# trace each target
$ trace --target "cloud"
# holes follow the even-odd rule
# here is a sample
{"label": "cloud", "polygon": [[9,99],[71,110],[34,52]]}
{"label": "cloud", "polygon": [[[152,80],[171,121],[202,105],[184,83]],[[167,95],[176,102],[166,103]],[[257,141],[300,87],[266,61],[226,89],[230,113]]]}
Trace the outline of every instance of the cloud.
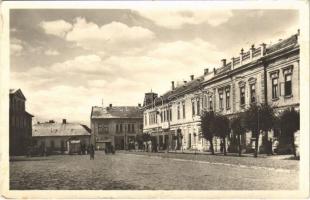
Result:
{"label": "cloud", "polygon": [[69,41],[76,42],[78,46],[81,46],[87,49],[106,50],[115,50],[124,49],[129,50],[128,46],[131,47],[130,52],[133,49],[144,45],[155,38],[154,33],[147,29],[142,27],[136,26],[129,27],[125,24],[118,22],[113,22],[104,25],[100,27],[96,24],[92,22],[88,22],[83,18],[77,18],[73,26],[72,30],[67,33],[66,38]]}
{"label": "cloud", "polygon": [[18,55],[22,52],[23,48],[23,46],[19,44],[11,44],[10,47],[10,51],[12,55]]}
{"label": "cloud", "polygon": [[53,50],[49,49],[47,50],[46,51],[45,49],[44,54],[50,56],[54,56],[59,55],[59,52],[57,50]]}
{"label": "cloud", "polygon": [[138,13],[142,16],[153,21],[157,25],[173,29],[177,29],[181,28],[185,24],[193,24],[197,25],[198,24],[207,23],[213,26],[217,26],[229,20],[233,15],[230,10],[194,10],[196,11],[188,10],[149,10],[145,9],[143,10],[138,10]]}
{"label": "cloud", "polygon": [[106,80],[98,79],[96,80],[88,80],[88,86],[91,87],[97,87],[95,88],[99,87],[102,87],[106,85],[107,81]]}
{"label": "cloud", "polygon": [[21,55],[21,54],[24,49],[23,44],[24,46],[24,42],[16,38],[11,38],[10,45],[10,54],[13,55],[17,56]]}
{"label": "cloud", "polygon": [[46,34],[54,35],[57,36],[61,37],[65,37],[66,33],[72,28],[72,25],[69,23],[63,20],[57,20],[55,21],[43,21],[39,24],[41,28],[42,27]]}

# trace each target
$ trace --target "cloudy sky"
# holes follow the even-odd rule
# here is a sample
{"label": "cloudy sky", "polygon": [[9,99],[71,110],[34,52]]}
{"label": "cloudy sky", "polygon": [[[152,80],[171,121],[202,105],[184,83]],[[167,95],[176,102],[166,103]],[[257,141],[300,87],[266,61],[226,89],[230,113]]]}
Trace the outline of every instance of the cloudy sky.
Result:
{"label": "cloudy sky", "polygon": [[204,68],[219,67],[221,58],[229,59],[234,56],[238,56],[241,48],[249,49],[252,44],[258,45],[263,42],[269,44],[296,33],[298,28],[298,12],[293,10],[159,10],[104,10],[11,10],[10,20],[11,81],[10,88],[21,88],[27,99],[27,110],[41,120],[66,118],[70,121],[78,121],[89,124],[91,106],[99,106],[103,103],[105,107],[111,103],[115,105],[129,105],[134,106],[139,103],[143,103],[144,93],[151,90],[161,94],[170,89],[172,80],[177,81],[188,80],[191,74],[197,76],[202,74]]}

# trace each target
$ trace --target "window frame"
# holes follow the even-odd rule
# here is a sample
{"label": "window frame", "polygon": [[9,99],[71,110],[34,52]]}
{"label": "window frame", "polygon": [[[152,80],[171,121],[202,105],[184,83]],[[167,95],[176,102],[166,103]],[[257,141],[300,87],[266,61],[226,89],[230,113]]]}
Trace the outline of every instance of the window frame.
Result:
{"label": "window frame", "polygon": [[240,106],[244,106],[245,104],[245,85],[241,86],[240,87]]}

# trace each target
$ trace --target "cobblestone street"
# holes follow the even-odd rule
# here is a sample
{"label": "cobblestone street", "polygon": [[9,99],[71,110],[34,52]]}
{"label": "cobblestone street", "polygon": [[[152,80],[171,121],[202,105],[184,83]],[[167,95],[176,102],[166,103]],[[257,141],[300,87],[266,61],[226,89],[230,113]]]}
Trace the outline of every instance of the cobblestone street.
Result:
{"label": "cobblestone street", "polygon": [[114,155],[105,155],[101,152],[96,152],[95,160],[89,160],[89,155],[71,155],[25,158],[27,157],[15,157],[10,163],[10,189],[60,189],[64,190],[69,189],[105,190],[114,189],[142,189],[151,190],[155,189],[172,190],[182,190],[186,189],[195,190],[213,190],[217,189],[232,190],[248,190],[255,189],[259,190],[298,189],[298,166],[299,162],[294,160],[285,160],[243,157],[241,158],[204,155],[197,156],[193,155],[189,155],[137,153],[117,153]]}

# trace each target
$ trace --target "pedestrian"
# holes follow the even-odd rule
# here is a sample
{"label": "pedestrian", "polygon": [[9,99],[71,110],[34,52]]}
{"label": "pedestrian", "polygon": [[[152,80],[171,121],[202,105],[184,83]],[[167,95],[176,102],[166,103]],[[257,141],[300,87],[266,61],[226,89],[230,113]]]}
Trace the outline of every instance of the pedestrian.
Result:
{"label": "pedestrian", "polygon": [[94,157],[95,151],[94,147],[91,143],[90,148],[90,160],[94,160]]}
{"label": "pedestrian", "polygon": [[221,141],[220,146],[220,152],[223,153],[224,149],[224,143],[225,142]]}
{"label": "pedestrian", "polygon": [[273,155],[272,146],[272,142],[273,144],[271,137],[268,143],[268,148],[269,152],[267,152],[271,155]]}

